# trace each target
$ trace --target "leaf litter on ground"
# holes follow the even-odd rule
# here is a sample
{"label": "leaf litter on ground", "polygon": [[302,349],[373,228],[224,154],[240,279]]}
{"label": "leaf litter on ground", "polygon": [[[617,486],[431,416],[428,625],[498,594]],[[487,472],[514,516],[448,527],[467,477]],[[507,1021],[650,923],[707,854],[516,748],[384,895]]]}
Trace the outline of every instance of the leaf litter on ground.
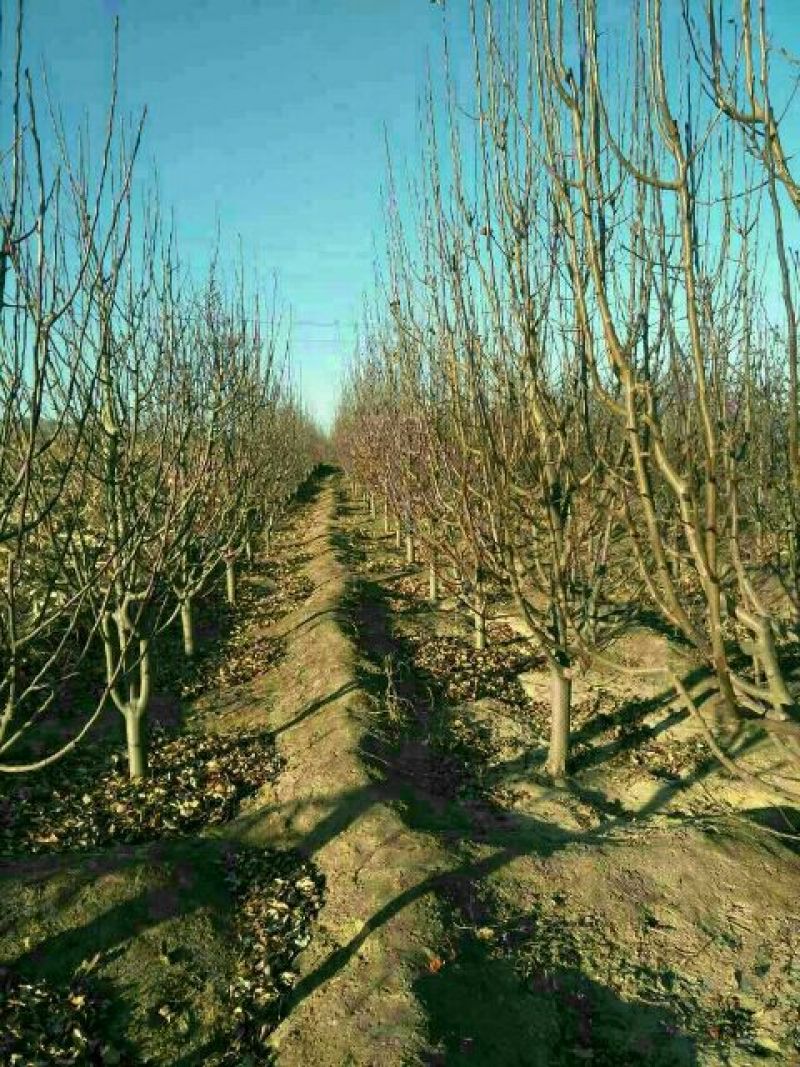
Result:
{"label": "leaf litter on ground", "polygon": [[4,790],[0,797],[0,857],[101,848],[117,843],[137,843],[186,834],[205,826],[222,824],[234,816],[241,802],[275,777],[282,766],[272,735],[260,730],[240,730],[235,733],[190,733],[172,738],[157,728],[151,734],[148,778],[130,781],[121,754],[113,753],[110,766],[100,770],[93,754],[70,761],[68,766],[29,778],[24,784],[1,782]]}
{"label": "leaf litter on ground", "polygon": [[[174,736],[159,726],[151,731],[148,778],[130,782],[121,755],[104,744],[75,752],[66,761],[37,776],[0,783],[0,857],[103,848],[118,843],[139,843],[184,835],[232,819],[243,800],[275,777],[282,765],[272,734],[258,730]],[[294,852],[233,850],[225,852],[223,876],[233,897],[236,963],[228,992],[231,1008],[230,1032],[221,1043],[226,1051],[207,1061],[227,1065],[269,1062],[268,1038],[280,1018],[297,976],[291,967],[297,954],[310,942],[312,922],[322,904],[323,882],[315,867]],[[21,1067],[80,1064],[121,1065],[136,1062],[103,1038],[108,1000],[90,976],[97,959],[83,962],[66,985],[25,977],[6,967],[0,968],[0,1063]],[[273,623],[310,596],[314,585],[296,570],[310,557],[298,556],[267,561],[267,589],[245,588],[226,639],[189,671],[179,665],[167,675],[185,698],[210,688],[240,685],[275,666],[285,652],[283,639],[252,634],[253,625]],[[178,1003],[159,1005],[159,1023],[179,1028],[187,1022]]]}

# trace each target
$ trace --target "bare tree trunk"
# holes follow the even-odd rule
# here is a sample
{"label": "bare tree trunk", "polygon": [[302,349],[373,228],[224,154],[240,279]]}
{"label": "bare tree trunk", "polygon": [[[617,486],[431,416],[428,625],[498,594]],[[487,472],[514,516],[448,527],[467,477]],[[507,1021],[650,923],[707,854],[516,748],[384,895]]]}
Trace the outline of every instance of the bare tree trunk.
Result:
{"label": "bare tree trunk", "polygon": [[369,497],[369,507],[370,519],[374,520],[376,517],[376,511],[375,498],[374,494],[370,492]]}
{"label": "bare tree trunk", "polygon": [[672,562],[672,573],[676,582],[680,582],[681,578],[681,528],[680,519],[676,517],[672,525],[672,539],[674,554]]}
{"label": "bare tree trunk", "polygon": [[395,536],[395,541],[396,547],[399,551],[402,547],[402,532],[399,520],[396,525]]}
{"label": "bare tree trunk", "polygon": [[187,595],[181,602],[180,613],[183,641],[184,653],[187,659],[192,660],[195,655],[195,648],[194,625],[192,597]]}
{"label": "bare tree trunk", "polygon": [[383,511],[383,527],[385,535],[390,533],[390,518],[389,513],[388,500],[384,500]]}
{"label": "bare tree trunk", "polygon": [[234,557],[230,557],[225,560],[226,574],[226,596],[228,604],[232,606],[236,605],[236,570]]}
{"label": "bare tree trunk", "polygon": [[129,706],[124,713],[129,771],[129,775],[132,780],[144,777],[147,771],[146,748],[144,733],[144,713],[136,706]]}
{"label": "bare tree trunk", "polygon": [[245,554],[247,563],[252,564],[254,559],[254,555],[252,535],[248,534],[245,544]]}
{"label": "bare tree trunk", "polygon": [[415,549],[415,543],[413,534],[408,533],[406,537],[406,560],[407,564],[412,565],[415,563],[416,556]]}
{"label": "bare tree trunk", "polygon": [[557,664],[551,664],[551,732],[547,771],[555,780],[565,777],[569,746],[572,685],[571,678],[564,666]]}
{"label": "bare tree trunk", "polygon": [[486,614],[484,605],[483,604],[473,609],[474,629],[474,646],[476,651],[483,651],[486,647]]}
{"label": "bare tree trunk", "polygon": [[439,597],[438,578],[436,559],[432,554],[429,565],[429,601],[435,605],[438,601]]}

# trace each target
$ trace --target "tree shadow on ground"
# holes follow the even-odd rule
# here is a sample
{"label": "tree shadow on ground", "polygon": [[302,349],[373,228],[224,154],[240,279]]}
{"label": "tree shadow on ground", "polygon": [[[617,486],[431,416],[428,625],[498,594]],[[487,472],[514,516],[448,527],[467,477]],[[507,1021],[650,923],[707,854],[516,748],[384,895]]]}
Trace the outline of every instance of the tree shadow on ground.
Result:
{"label": "tree shadow on ground", "polygon": [[358,688],[357,682],[353,680],[344,684],[324,697],[310,703],[295,716],[275,728],[272,732],[276,738],[282,734],[297,726],[302,722],[318,713],[326,707],[336,701],[345,697]]}
{"label": "tree shadow on ground", "polygon": [[[12,899],[20,924],[19,933],[0,928],[2,964],[26,979],[44,979],[58,989],[66,989],[77,970],[92,960],[86,991],[105,1000],[100,1039],[122,1054],[123,1064],[139,1064],[146,1049],[150,1063],[201,1064],[216,1062],[242,1021],[249,1027],[274,1027],[282,1016],[285,996],[257,1008],[236,992],[241,975],[239,961],[251,942],[237,940],[238,916],[251,914],[239,911],[233,883],[227,876],[232,852],[245,856],[243,868],[274,870],[282,884],[292,884],[302,869],[300,856],[292,850],[273,852],[219,835],[116,848],[103,853],[50,857],[0,871],[0,890],[7,905]],[[255,970],[244,974],[250,989],[264,981]],[[3,880],[13,876],[16,892],[10,897]],[[275,952],[275,933],[270,939],[270,954]],[[54,875],[64,883],[53,891]],[[258,945],[259,927],[252,929]]]}
{"label": "tree shadow on ground", "polygon": [[[697,1062],[692,1039],[682,1034],[668,1010],[623,999],[573,968],[545,975],[540,985],[521,983],[511,964],[465,933],[442,966],[421,967],[414,990],[429,1019],[430,1063],[567,1064],[581,1062],[587,1046],[598,1056],[592,1063],[689,1064]],[[522,855],[548,856],[572,843],[606,840],[605,829],[622,821],[615,818],[596,833],[571,832],[526,815],[505,816],[480,803],[467,802],[435,788],[436,767],[420,773],[416,749],[395,734],[389,738],[374,717],[366,722],[361,754],[375,776],[375,787],[344,799],[345,813],[328,812],[300,847],[316,850],[376,801],[392,803],[408,829],[437,833],[453,846],[455,865],[445,873],[434,873],[401,892],[372,915],[348,943],[337,948],[295,987],[289,1010],[338,973],[356,953],[370,935],[415,901],[430,896],[452,912],[450,931],[463,927],[457,902],[461,888],[477,884]],[[430,710],[435,681],[412,669],[395,678],[386,674],[386,659],[411,662],[410,651],[392,628],[386,594],[377,582],[358,579],[350,587],[345,609],[351,620],[362,659],[357,680],[379,708],[390,698],[413,710],[408,722]],[[470,855],[472,844],[480,842],[484,853],[479,860]],[[348,548],[345,534],[336,547],[346,557]],[[629,1059],[612,1058],[621,1050],[630,1048]]]}
{"label": "tree shadow on ground", "polygon": [[[424,878],[377,910],[350,941],[334,950],[321,965],[301,979],[290,998],[287,1013],[346,966],[372,934],[416,901],[430,897],[453,911],[447,929],[456,932],[440,956],[421,962],[413,989],[427,1016],[431,1053],[422,1061],[430,1064],[491,1063],[530,1065],[566,1065],[584,1062],[587,1047],[594,1051],[593,1063],[612,1065],[689,1065],[697,1062],[693,1040],[682,1032],[669,1008],[620,999],[613,991],[589,979],[577,968],[556,968],[522,981],[510,960],[494,955],[485,944],[463,925],[462,914],[450,902],[464,886],[471,887],[535,849],[542,856],[570,841],[581,841],[581,835],[553,834],[549,847],[542,847],[544,834],[531,828],[529,836],[516,834],[514,842],[481,860],[465,862],[449,871]],[[339,820],[328,819],[331,830]]]}
{"label": "tree shadow on ground", "polygon": [[[120,846],[104,852],[43,857],[23,864],[4,864],[0,871],[0,888],[7,903],[11,898],[2,883],[11,877],[24,898],[40,900],[49,887],[46,915],[28,908],[15,917],[23,930],[30,930],[32,944],[13,954],[6,949],[4,964],[27,979],[44,979],[59,988],[66,987],[79,967],[92,960],[89,989],[107,1002],[102,1037],[124,1054],[123,1062],[139,1062],[133,1052],[141,1032],[143,1012],[150,1010],[155,1018],[158,1006],[179,997],[198,1019],[212,987],[220,1003],[230,977],[226,970],[230,963],[212,950],[209,943],[230,940],[233,900],[224,876],[223,857],[233,846],[221,840],[189,838],[136,846]],[[157,962],[162,953],[169,953],[169,963]]]}
{"label": "tree shadow on ground", "polygon": [[[88,889],[105,881],[116,889],[122,881],[143,884],[140,893],[126,895],[104,910],[97,907],[98,900],[87,899],[85,921],[52,934],[12,961],[13,967],[23,973],[36,973],[54,980],[66,979],[88,955],[108,955],[134,936],[155,925],[206,908],[214,921],[221,921],[231,899],[221,876],[222,855],[231,846],[211,839],[192,838],[132,847],[120,846],[104,853],[79,857],[74,854],[48,858],[43,867],[46,878],[53,874],[60,859],[59,873],[69,879],[57,900],[58,910],[70,909],[82,897],[88,897]],[[33,865],[27,880],[32,886],[38,880]],[[17,866],[11,873],[19,879],[21,869]],[[0,885],[4,876],[0,870]]]}
{"label": "tree shadow on ground", "polygon": [[[190,1007],[193,1023],[186,1036],[172,1034],[172,1051],[150,1062],[204,1065],[226,1046],[225,1026],[234,1022],[226,995],[233,978],[235,900],[226,877],[225,856],[233,850],[247,851],[247,844],[236,840],[230,823],[205,834],[132,845],[121,844],[98,852],[68,852],[0,861],[0,889],[5,905],[0,921],[0,957],[4,966],[27,979],[42,979],[64,989],[85,961],[94,960],[90,975],[91,991],[108,1003],[102,1039],[111,1040],[123,1063],[137,1063],[144,1011],[155,1013],[164,1002],[185,1001]],[[215,587],[198,620],[202,647],[226,636],[232,617]],[[172,626],[161,657],[163,680],[179,686],[182,655],[178,628]],[[350,691],[347,685],[307,707],[280,729],[286,730]],[[319,475],[298,492],[298,503],[313,502],[321,492]],[[256,584],[271,574],[270,562],[255,564],[249,579]],[[168,1032],[170,1024],[157,1018],[146,1026]],[[170,676],[164,667],[171,661],[178,661]],[[183,716],[169,722],[177,728]]]}
{"label": "tree shadow on ground", "polygon": [[[671,998],[656,1004],[622,996],[569,965],[521,980],[511,962],[474,939],[474,929],[443,963],[421,968],[414,989],[428,1015],[431,1044],[430,1063],[572,1064],[590,1061],[596,1064],[666,1065],[698,1063],[695,1039],[681,1027],[671,1003],[686,1017],[682,1002]],[[570,832],[518,813],[505,825],[482,805],[432,795],[424,775],[407,773],[408,745],[386,743],[385,713],[365,721],[364,758],[375,774],[381,800],[392,803],[409,829],[435,833],[453,846],[455,865],[448,874],[435,874],[404,891],[374,914],[349,943],[338,948],[297,986],[292,1003],[296,1004],[340,971],[374,931],[424,895],[446,903],[452,882],[472,887],[524,854],[546,857],[570,845],[617,847],[628,841],[625,829],[634,816],[639,825],[657,813],[690,780],[666,781],[637,812],[626,812],[599,792],[571,779],[564,788],[603,812],[606,821],[589,831]],[[392,626],[389,601],[380,575],[353,581],[346,606],[361,656],[359,680],[378,709],[398,700],[417,712],[431,705],[430,682],[413,666],[413,654]],[[668,706],[663,693],[644,711],[641,705],[624,709],[631,721]],[[717,763],[712,758],[696,765],[690,781],[700,781]],[[651,738],[673,725],[672,711],[646,735]],[[386,673],[387,660],[410,666],[401,676]],[[344,562],[351,558],[345,533],[336,545]],[[451,929],[469,930],[456,906]],[[480,841],[480,862],[469,858]],[[766,837],[755,832],[759,842],[771,848]],[[738,740],[743,751],[751,742],[745,737]],[[704,681],[700,670],[690,684]],[[587,723],[586,736],[598,736]],[[775,814],[764,811],[767,826]],[[674,722],[686,715],[676,712]]]}
{"label": "tree shadow on ground", "polygon": [[318,465],[295,492],[292,503],[303,506],[310,505],[316,502],[328,478],[337,472],[337,468],[325,463]]}
{"label": "tree shadow on ground", "polygon": [[[522,976],[511,960],[494,950],[471,931],[461,930],[446,948],[447,959],[434,961],[414,982],[414,992],[428,1015],[431,1050],[424,1062],[449,1066],[498,1063],[512,1067],[564,1067],[587,1062],[600,1067],[676,1067],[698,1063],[695,1041],[683,1032],[675,1016],[668,1009],[620,997],[610,989],[588,978],[578,967],[561,966]],[[449,926],[458,925],[459,912],[456,908]]]}
{"label": "tree shadow on ground", "polygon": [[737,820],[739,826],[763,828],[781,842],[783,846],[795,854],[800,856],[800,808],[789,806],[770,806],[766,807],[749,809],[746,813],[746,820],[740,817]]}

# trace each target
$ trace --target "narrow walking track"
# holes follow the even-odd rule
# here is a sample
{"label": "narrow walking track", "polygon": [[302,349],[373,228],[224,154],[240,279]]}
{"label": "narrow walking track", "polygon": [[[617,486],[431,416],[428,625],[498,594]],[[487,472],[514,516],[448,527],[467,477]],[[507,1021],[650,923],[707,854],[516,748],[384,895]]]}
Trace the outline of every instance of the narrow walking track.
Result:
{"label": "narrow walking track", "polygon": [[279,1064],[399,1064],[424,1053],[426,1019],[412,991],[413,979],[431,963],[440,932],[429,892],[432,878],[449,868],[449,859],[431,834],[410,831],[388,802],[388,788],[370,778],[361,755],[369,730],[370,703],[357,682],[356,651],[343,610],[349,575],[335,552],[336,497],[335,480],[327,478],[310,513],[303,541],[295,547],[310,556],[306,571],[316,590],[301,611],[289,620],[287,659],[271,677],[274,700],[271,722],[287,765],[271,793],[269,804],[243,816],[237,831],[247,843],[293,846],[312,856],[326,878],[326,901],[315,936],[298,963],[300,977],[289,1015],[273,1037]]}

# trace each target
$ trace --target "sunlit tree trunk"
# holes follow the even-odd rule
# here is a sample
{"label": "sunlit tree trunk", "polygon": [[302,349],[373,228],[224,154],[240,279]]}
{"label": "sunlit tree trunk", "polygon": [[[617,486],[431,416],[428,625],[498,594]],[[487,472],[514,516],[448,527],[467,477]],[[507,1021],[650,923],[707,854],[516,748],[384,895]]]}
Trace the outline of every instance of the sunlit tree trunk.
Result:
{"label": "sunlit tree trunk", "polygon": [[195,643],[194,622],[193,601],[191,596],[188,595],[181,599],[180,608],[180,618],[183,642],[184,654],[188,660],[192,660],[196,652]]}
{"label": "sunlit tree trunk", "polygon": [[565,777],[567,770],[567,762],[569,749],[572,688],[570,670],[553,660],[550,668],[551,680],[551,727],[550,742],[547,766],[548,773],[556,780]]}
{"label": "sunlit tree trunk", "polygon": [[225,572],[226,600],[230,606],[235,606],[237,599],[237,586],[236,559],[235,555],[230,553],[226,556],[225,563]]}

